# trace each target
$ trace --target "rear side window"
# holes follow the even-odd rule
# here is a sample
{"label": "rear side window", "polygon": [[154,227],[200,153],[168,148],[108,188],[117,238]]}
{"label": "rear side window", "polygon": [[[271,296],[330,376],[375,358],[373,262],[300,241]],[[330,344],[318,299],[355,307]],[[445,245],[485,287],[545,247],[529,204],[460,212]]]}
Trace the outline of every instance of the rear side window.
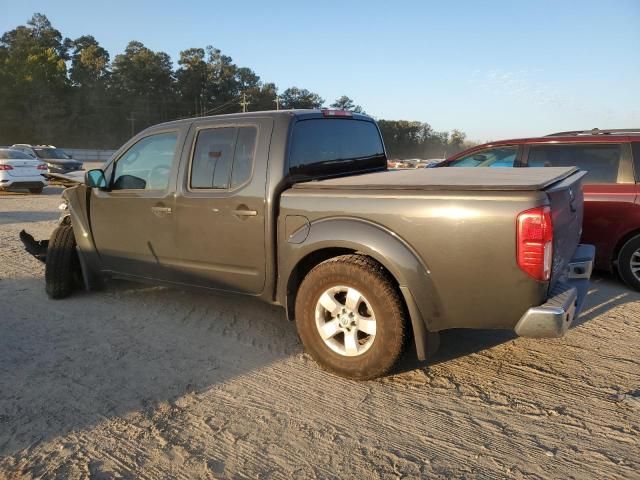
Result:
{"label": "rear side window", "polygon": [[505,146],[479,151],[456,160],[449,163],[445,166],[454,167],[513,167],[516,160],[518,148],[517,146]]}
{"label": "rear side window", "polygon": [[299,121],[294,125],[291,149],[289,159],[289,173],[293,176],[300,178],[310,178],[327,177],[356,172],[386,169],[387,164],[382,141],[378,130],[374,122],[351,119],[312,119]]}
{"label": "rear side window", "polygon": [[227,127],[202,130],[198,133],[192,160],[190,183],[190,189],[224,189],[236,187],[248,181],[251,176],[257,136],[257,128],[252,126],[246,127]]}
{"label": "rear side window", "polygon": [[640,142],[632,142],[632,153],[634,161],[634,163],[635,177],[636,181],[640,181]]}
{"label": "rear side window", "polygon": [[574,145],[534,145],[529,148],[528,167],[558,167],[575,166],[587,172],[584,183],[616,183],[617,181],[620,162],[621,150],[620,144],[606,144],[600,145],[582,144]]}

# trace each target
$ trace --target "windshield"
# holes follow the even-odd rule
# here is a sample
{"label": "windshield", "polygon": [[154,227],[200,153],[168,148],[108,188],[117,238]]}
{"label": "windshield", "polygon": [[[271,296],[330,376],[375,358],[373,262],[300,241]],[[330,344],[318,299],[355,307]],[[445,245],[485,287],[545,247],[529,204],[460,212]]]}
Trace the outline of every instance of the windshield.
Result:
{"label": "windshield", "polygon": [[40,148],[36,147],[32,149],[36,152],[36,154],[39,158],[48,159],[71,159],[63,150],[56,148]]}
{"label": "windshield", "polygon": [[15,150],[6,149],[2,149],[1,151],[0,149],[0,159],[27,159],[34,160],[33,157],[25,153]]}

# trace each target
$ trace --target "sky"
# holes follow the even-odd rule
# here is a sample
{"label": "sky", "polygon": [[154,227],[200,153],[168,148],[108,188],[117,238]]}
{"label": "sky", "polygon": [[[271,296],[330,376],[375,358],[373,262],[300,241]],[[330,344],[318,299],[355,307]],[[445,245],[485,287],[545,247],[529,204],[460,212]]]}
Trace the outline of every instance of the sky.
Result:
{"label": "sky", "polygon": [[91,33],[113,56],[123,51],[130,40],[142,41],[149,48],[166,52],[176,62],[182,49],[212,45],[233,58],[235,64],[251,68],[266,82],[275,82],[281,91],[293,85],[319,93],[329,104],[340,95],[348,95],[376,118],[425,121],[438,131],[463,130],[471,141],[485,141],[579,129],[640,127],[640,0],[523,1],[380,1],[374,0],[270,1],[177,1],[0,0],[0,33],[25,23],[34,12],[44,13],[64,36],[72,38]]}

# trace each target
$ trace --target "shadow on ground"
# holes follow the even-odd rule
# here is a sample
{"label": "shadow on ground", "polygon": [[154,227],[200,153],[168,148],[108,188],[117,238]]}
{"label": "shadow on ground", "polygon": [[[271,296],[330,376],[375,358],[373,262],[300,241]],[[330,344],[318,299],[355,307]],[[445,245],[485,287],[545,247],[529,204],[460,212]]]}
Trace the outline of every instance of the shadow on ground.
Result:
{"label": "shadow on ground", "polygon": [[[431,352],[428,361],[418,361],[416,355],[415,348],[411,345],[399,364],[397,373],[407,372],[417,368],[425,368],[431,365],[435,365],[468,355],[490,349],[518,338],[514,331],[504,330],[486,330],[452,329],[440,333],[440,345],[436,352]],[[624,285],[618,277],[608,272],[596,272],[592,278],[591,285],[580,316],[573,323],[567,335],[571,335],[571,330],[581,326],[612,309],[630,302],[636,302],[640,300],[640,293]]]}
{"label": "shadow on ground", "polygon": [[118,281],[102,292],[80,293],[61,301],[51,301],[45,297],[42,279],[0,280],[0,298],[12,300],[4,305],[0,329],[0,456],[15,454],[29,446],[75,430],[83,430],[107,418],[156,407],[191,392],[203,390],[301,351],[293,325],[286,321],[280,309],[255,300],[154,287]]}
{"label": "shadow on ground", "polygon": [[[191,392],[205,390],[272,363],[302,352],[293,324],[286,321],[282,310],[253,299],[148,286],[121,281],[111,282],[105,291],[88,293],[82,292],[62,301],[47,300],[41,278],[0,280],[0,298],[12,300],[5,304],[0,325],[0,456],[15,454],[32,445],[75,430],[83,430],[107,418],[155,408]],[[427,362],[418,362],[412,347],[403,358],[396,373],[443,363],[514,340],[513,331],[453,330],[442,333],[440,350]],[[608,310],[628,301],[638,301],[640,293],[625,290],[621,295],[619,286],[611,277],[596,277],[579,326]],[[613,289],[619,296],[612,298]]]}
{"label": "shadow on ground", "polygon": [[0,190],[0,197],[21,197],[28,196],[36,198],[43,196],[51,196],[60,195],[64,189],[62,186],[50,186],[45,188],[41,194],[32,194],[27,190],[22,189],[10,190]]}

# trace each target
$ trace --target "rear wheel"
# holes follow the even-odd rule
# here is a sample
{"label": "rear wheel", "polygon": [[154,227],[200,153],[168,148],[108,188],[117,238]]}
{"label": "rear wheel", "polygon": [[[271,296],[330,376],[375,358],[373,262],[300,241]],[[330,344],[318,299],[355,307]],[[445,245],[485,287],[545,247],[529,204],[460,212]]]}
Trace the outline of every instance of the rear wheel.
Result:
{"label": "rear wheel", "polygon": [[49,297],[53,299],[59,299],[67,297],[71,294],[76,284],[76,281],[79,270],[79,263],[76,248],[76,243],[72,227],[67,225],[56,227],[50,238],[47,251],[45,269],[45,275],[46,291]]}
{"label": "rear wheel", "polygon": [[311,270],[300,286],[296,300],[295,314],[298,331],[305,348],[321,366],[342,376],[361,380],[374,378],[385,374],[394,366],[402,352],[405,340],[406,330],[404,310],[400,297],[391,279],[380,265],[367,257],[356,255],[345,255],[325,261]]}
{"label": "rear wheel", "polygon": [[640,290],[640,235],[629,239],[621,249],[618,256],[618,270],[620,275],[627,285],[637,290]]}
{"label": "rear wheel", "polygon": [[32,194],[41,194],[43,191],[43,187],[37,187],[35,188],[29,188],[29,192]]}

